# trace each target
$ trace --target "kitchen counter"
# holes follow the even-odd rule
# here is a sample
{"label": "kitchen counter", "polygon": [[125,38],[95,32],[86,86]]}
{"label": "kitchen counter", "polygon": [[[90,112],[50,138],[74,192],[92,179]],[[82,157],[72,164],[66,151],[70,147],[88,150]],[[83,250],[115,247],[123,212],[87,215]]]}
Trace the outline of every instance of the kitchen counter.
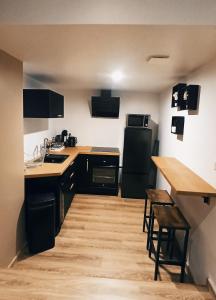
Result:
{"label": "kitchen counter", "polygon": [[75,147],[69,147],[64,149],[60,151],[51,151],[48,153],[59,154],[66,154],[70,156],[62,163],[43,163],[43,165],[42,166],[38,166],[34,168],[27,168],[24,172],[24,177],[27,178],[49,177],[54,176],[59,176],[63,174],[64,172],[72,163],[76,158],[79,154],[98,155],[107,155],[118,156],[120,155],[119,151],[115,152],[91,152],[92,148],[91,146],[79,146]]}

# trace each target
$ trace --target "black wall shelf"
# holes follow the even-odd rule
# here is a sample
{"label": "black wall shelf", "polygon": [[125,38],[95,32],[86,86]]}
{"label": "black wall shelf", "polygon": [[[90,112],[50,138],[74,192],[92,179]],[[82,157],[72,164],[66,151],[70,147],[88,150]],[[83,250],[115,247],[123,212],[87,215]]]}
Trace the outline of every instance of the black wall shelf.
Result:
{"label": "black wall shelf", "polygon": [[172,119],[171,129],[171,133],[176,134],[183,135],[184,131],[184,118],[185,120],[184,116],[173,116]]}
{"label": "black wall shelf", "polygon": [[171,107],[180,107],[180,105],[182,105],[184,93],[186,89],[187,85],[184,83],[180,83],[178,84],[173,87],[172,94],[172,100]]}
{"label": "black wall shelf", "polygon": [[184,83],[179,83],[173,87],[172,94],[172,100],[171,107],[178,107],[180,111],[181,110],[197,110],[197,108],[200,92],[200,86],[198,85],[188,85]]}
{"label": "black wall shelf", "polygon": [[198,102],[200,94],[200,86],[198,85],[188,85],[187,88],[187,109],[190,110],[197,110]]}

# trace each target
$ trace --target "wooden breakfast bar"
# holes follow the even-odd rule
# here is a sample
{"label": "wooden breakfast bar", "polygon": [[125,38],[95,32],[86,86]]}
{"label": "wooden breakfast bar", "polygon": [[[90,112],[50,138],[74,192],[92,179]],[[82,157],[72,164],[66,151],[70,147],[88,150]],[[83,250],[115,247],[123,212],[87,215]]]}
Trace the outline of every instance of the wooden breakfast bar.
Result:
{"label": "wooden breakfast bar", "polygon": [[195,195],[203,197],[205,203],[209,202],[210,197],[216,197],[216,189],[208,183],[186,166],[174,157],[164,157],[152,156],[152,160],[157,167],[171,186],[176,194],[189,195]]}

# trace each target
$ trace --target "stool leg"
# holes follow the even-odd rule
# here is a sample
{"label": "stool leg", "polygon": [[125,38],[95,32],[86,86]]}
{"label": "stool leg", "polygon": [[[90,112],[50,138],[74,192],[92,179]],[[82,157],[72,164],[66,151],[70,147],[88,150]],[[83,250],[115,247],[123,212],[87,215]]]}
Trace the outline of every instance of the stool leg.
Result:
{"label": "stool leg", "polygon": [[152,249],[153,243],[153,239],[154,223],[154,214],[153,210],[152,210],[150,218],[150,225],[148,233],[149,235],[148,246],[149,254],[149,258],[151,258]]}
{"label": "stool leg", "polygon": [[170,245],[172,230],[171,229],[167,229],[167,242],[166,249],[166,253],[169,253],[170,249]]}
{"label": "stool leg", "polygon": [[162,230],[163,229],[159,228],[158,237],[157,249],[155,261],[155,268],[154,279],[156,282],[157,278],[157,277],[159,269],[159,260],[160,254],[161,240]]}
{"label": "stool leg", "polygon": [[171,247],[169,253],[169,258],[172,259],[173,257],[174,248],[175,240],[175,229],[172,229],[171,232]]}
{"label": "stool leg", "polygon": [[184,282],[185,268],[186,263],[187,247],[189,234],[189,230],[186,230],[185,235],[184,241],[183,254],[181,269],[180,282]]}
{"label": "stool leg", "polygon": [[147,238],[147,250],[149,250],[149,248],[150,244],[149,246],[151,232],[152,224],[151,225],[152,221],[152,211],[153,213],[152,207],[152,203],[150,203],[150,207],[149,220],[149,227],[148,225],[149,229],[148,227]]}
{"label": "stool leg", "polygon": [[[145,232],[146,218],[147,206],[148,198],[146,198],[145,201],[144,212],[143,227],[143,232]],[[148,231],[148,228],[147,229]]]}

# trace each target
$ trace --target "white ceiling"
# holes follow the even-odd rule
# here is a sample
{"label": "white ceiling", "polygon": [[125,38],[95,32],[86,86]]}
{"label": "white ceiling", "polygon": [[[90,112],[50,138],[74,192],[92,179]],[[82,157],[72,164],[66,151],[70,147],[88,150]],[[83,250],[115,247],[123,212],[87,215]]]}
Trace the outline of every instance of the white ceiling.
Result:
{"label": "white ceiling", "polygon": [[[97,89],[106,88],[158,92],[178,81],[183,77],[208,61],[216,55],[216,29],[212,27],[168,26],[102,25],[60,25],[52,26],[48,25],[42,26],[0,26],[0,48],[24,62],[24,72],[59,90],[68,89]],[[149,64],[146,60],[152,54],[170,55],[168,62],[160,65]],[[116,69],[122,70],[126,77],[119,83],[113,83],[109,75]]]}
{"label": "white ceiling", "polygon": [[[24,62],[24,71],[28,74],[50,86],[59,90],[64,89],[95,89],[108,88],[129,90],[158,92],[176,82],[214,57],[216,53],[216,0],[210,0],[110,0],[21,0],[17,1],[11,0],[0,0],[0,48]],[[170,55],[170,61],[161,65],[149,65],[146,60],[149,56],[154,55]],[[109,75],[117,69],[124,71],[125,77],[121,82],[114,84]]]}
{"label": "white ceiling", "polygon": [[0,23],[9,24],[67,24],[120,24],[177,25],[216,25],[216,0],[36,0],[20,0],[16,1],[12,0],[0,0]]}

